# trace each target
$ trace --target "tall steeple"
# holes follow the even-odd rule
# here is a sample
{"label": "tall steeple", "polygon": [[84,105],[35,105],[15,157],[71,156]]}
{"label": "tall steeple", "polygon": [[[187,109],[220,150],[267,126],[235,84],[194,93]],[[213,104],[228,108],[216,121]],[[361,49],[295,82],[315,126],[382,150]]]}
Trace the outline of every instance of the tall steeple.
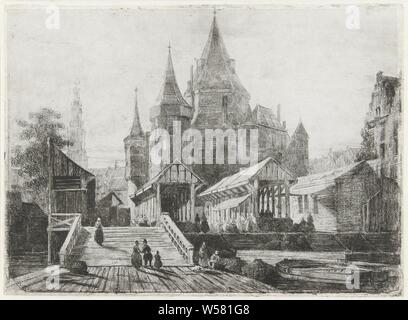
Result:
{"label": "tall steeple", "polygon": [[309,154],[308,143],[309,137],[305,128],[300,118],[299,122],[292,136],[284,157],[284,162],[287,167],[294,173],[298,176],[304,176],[308,174],[309,170]]}
{"label": "tall steeple", "polygon": [[142,129],[139,116],[137,93],[137,88],[135,88],[135,101],[132,126],[129,135],[124,140],[126,171],[125,176],[128,183],[128,189],[130,194],[148,180],[148,176],[147,172],[148,168],[146,137]]}
{"label": "tall steeple", "polygon": [[214,12],[209,34],[200,59],[196,61],[196,68],[188,89],[184,95],[188,101],[194,101],[194,117],[191,125],[197,128],[218,128],[226,126],[230,126],[241,125],[248,119],[250,95],[241,82],[236,72],[235,65],[235,60],[230,57],[223,40],[218,23],[216,13]]}
{"label": "tall steeple", "polygon": [[189,127],[192,116],[192,108],[183,97],[177,83],[176,77],[173,64],[170,44],[168,47],[168,54],[164,77],[159,94],[156,100],[155,105],[150,108],[150,118],[152,125],[152,129],[159,128],[163,128],[171,132],[173,123],[174,121],[178,121],[182,122],[182,128],[185,129]]}
{"label": "tall steeple", "polygon": [[173,65],[171,51],[171,47],[169,43],[168,50],[168,56],[166,65],[166,69],[164,75],[164,80],[160,91],[158,96],[156,100],[156,105],[167,105],[178,104],[182,106],[190,106],[185,100],[182,95],[177,82]]}
{"label": "tall steeple", "polygon": [[71,104],[71,110],[69,126],[68,131],[69,140],[71,144],[68,149],[67,153],[70,158],[77,163],[86,169],[88,165],[88,159],[85,147],[85,133],[83,117],[83,113],[82,104],[80,99],[80,95],[79,82],[75,82],[74,86],[73,91],[74,98]]}
{"label": "tall steeple", "polygon": [[141,126],[140,121],[139,114],[138,105],[137,88],[135,88],[135,107],[134,112],[133,123],[131,129],[130,136],[141,136],[144,134]]}

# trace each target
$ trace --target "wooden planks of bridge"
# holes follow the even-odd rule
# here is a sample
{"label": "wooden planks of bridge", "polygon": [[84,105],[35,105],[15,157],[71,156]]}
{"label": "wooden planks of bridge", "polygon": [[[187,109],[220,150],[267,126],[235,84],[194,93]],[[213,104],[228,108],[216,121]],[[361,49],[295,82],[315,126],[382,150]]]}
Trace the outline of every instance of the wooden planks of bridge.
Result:
{"label": "wooden planks of bridge", "polygon": [[151,293],[252,293],[266,293],[279,291],[272,287],[261,282],[239,275],[216,270],[204,269],[199,269],[189,266],[172,266],[164,267],[159,270],[148,268],[144,268],[136,269],[132,267],[124,266],[96,266],[94,267],[89,267],[87,275],[74,274],[65,269],[61,269],[59,277],[59,288],[55,290],[51,289],[47,289],[46,280],[49,275],[45,271],[39,272],[13,279],[12,283],[9,287],[10,291],[40,292],[53,292],[82,293],[86,294],[95,293],[132,293],[136,294]]}

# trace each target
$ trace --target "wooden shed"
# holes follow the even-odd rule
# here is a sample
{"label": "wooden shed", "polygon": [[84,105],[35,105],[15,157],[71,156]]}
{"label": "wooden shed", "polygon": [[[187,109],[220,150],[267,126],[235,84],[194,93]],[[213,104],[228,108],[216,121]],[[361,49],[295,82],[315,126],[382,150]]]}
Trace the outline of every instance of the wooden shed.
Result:
{"label": "wooden shed", "polygon": [[294,175],[273,158],[269,157],[264,160],[231,176],[225,178],[200,194],[199,199],[205,203],[204,212],[211,228],[217,230],[220,226],[224,226],[230,223],[236,224],[239,229],[245,229],[245,225],[251,222],[257,223],[257,219],[260,215],[273,218],[285,218],[290,216],[289,186],[295,179]]}
{"label": "wooden shed", "polygon": [[168,165],[149,181],[138,190],[131,198],[134,202],[136,207],[135,213],[131,217],[132,224],[136,224],[142,221],[147,221],[151,226],[160,221],[161,212],[168,212],[173,221],[185,222],[189,221],[193,222],[195,215],[195,208],[196,192],[206,183],[188,167],[178,160],[176,161]]}
{"label": "wooden shed", "polygon": [[50,177],[49,181],[50,187],[51,213],[81,213],[82,217],[82,225],[88,225],[93,224],[95,219],[95,191],[96,183],[94,175],[76,163],[63,152],[50,141],[50,148],[49,171]]}

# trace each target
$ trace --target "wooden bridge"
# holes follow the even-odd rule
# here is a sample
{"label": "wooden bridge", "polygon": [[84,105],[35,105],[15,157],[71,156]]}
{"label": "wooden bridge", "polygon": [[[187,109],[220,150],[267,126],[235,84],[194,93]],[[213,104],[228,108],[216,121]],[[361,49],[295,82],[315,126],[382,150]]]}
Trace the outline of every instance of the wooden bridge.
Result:
{"label": "wooden bridge", "polygon": [[[160,227],[118,227],[104,228],[105,240],[103,246],[97,245],[93,239],[94,227],[82,227],[80,215],[57,215],[52,218],[54,231],[63,228],[68,234],[59,252],[60,265],[51,267],[15,278],[11,280],[8,287],[9,291],[40,292],[102,293],[241,293],[265,293],[278,291],[270,286],[258,281],[243,276],[222,271],[199,267],[192,264],[193,252],[193,247],[187,240],[168,215],[163,213]],[[164,267],[159,269],[144,267],[137,269],[131,266],[130,259],[133,246],[135,240],[141,241],[146,238],[153,251],[160,251]],[[66,265],[73,261],[85,261],[88,266],[88,274],[77,274],[69,270]],[[58,279],[56,285],[49,286],[50,279]]]}

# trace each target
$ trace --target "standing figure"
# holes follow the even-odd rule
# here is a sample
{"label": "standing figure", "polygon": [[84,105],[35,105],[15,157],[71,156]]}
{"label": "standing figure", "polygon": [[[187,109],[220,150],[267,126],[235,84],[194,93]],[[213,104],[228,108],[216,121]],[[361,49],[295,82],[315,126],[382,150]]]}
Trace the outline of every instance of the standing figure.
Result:
{"label": "standing figure", "polygon": [[209,265],[209,254],[208,249],[205,242],[203,242],[201,247],[199,251],[199,265],[203,267],[208,267]]}
{"label": "standing figure", "polygon": [[148,263],[151,268],[152,265],[152,261],[153,257],[152,255],[150,246],[147,244],[147,240],[145,238],[143,241],[142,249],[144,264],[144,266],[147,266]]}
{"label": "standing figure", "polygon": [[154,257],[154,268],[159,269],[163,266],[161,259],[161,257],[159,253],[159,251],[157,251]]}
{"label": "standing figure", "polygon": [[142,257],[141,252],[139,246],[139,242],[135,240],[135,244],[133,248],[133,252],[131,256],[131,264],[137,269],[141,267],[143,263],[142,261]]}
{"label": "standing figure", "polygon": [[101,222],[101,218],[99,216],[95,224],[95,228],[94,239],[97,244],[101,246],[102,246],[104,240],[103,227]]}
{"label": "standing figure", "polygon": [[200,231],[204,233],[206,233],[210,230],[205,214],[203,214],[201,220],[200,227]]}
{"label": "standing figure", "polygon": [[209,262],[209,266],[213,269],[217,268],[216,267],[216,265],[220,260],[221,259],[219,255],[219,251],[217,249],[214,254],[211,257]]}
{"label": "standing figure", "polygon": [[198,212],[195,216],[195,226],[196,232],[200,232],[200,218]]}

